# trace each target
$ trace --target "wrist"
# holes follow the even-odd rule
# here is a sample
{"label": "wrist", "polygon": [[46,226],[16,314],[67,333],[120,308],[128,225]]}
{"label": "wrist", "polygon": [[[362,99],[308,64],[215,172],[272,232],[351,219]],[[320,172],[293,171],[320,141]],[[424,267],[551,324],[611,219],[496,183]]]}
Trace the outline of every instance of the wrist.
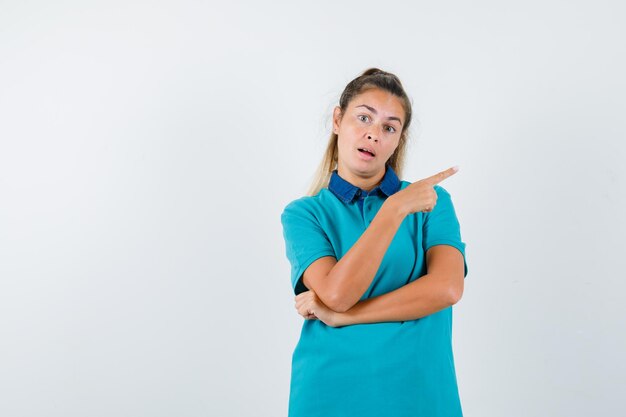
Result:
{"label": "wrist", "polygon": [[403,219],[409,214],[393,195],[388,197],[383,204],[383,207],[394,215],[401,219]]}
{"label": "wrist", "polygon": [[340,327],[348,325],[353,324],[350,320],[350,318],[349,313],[345,312],[343,313],[335,312],[333,316],[333,327]]}

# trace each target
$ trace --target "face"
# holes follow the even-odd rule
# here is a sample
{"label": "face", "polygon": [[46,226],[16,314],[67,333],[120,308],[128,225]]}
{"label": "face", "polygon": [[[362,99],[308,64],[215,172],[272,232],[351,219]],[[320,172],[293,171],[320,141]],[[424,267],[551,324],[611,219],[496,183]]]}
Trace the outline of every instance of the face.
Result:
{"label": "face", "polygon": [[[334,109],[333,118],[333,124],[334,132],[338,134],[338,171],[344,178],[357,177],[369,178],[384,175],[386,162],[393,154],[398,145],[403,126],[405,115],[401,99],[392,94],[380,89],[370,89],[352,99],[343,115],[338,106]],[[366,148],[373,152],[373,157],[359,150],[359,148]]]}

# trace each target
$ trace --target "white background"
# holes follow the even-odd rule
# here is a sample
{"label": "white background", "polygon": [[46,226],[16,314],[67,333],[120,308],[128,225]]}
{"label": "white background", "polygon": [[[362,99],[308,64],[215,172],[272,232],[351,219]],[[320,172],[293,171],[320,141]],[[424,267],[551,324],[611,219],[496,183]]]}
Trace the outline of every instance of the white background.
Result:
{"label": "white background", "polygon": [[624,285],[626,82],[626,8],[621,1],[430,2],[364,1],[269,2],[133,1],[0,1],[0,416],[286,416],[291,360],[303,319],[295,311],[280,221],[283,206],[304,194],[330,135],[330,114],[346,84],[371,65],[398,74],[414,104],[415,118],[404,180],[414,181],[458,164],[461,171],[441,184],[451,193],[467,248],[468,273],[463,298],[454,308],[454,348],[459,390],[466,417],[615,415],[621,412],[625,384]]}

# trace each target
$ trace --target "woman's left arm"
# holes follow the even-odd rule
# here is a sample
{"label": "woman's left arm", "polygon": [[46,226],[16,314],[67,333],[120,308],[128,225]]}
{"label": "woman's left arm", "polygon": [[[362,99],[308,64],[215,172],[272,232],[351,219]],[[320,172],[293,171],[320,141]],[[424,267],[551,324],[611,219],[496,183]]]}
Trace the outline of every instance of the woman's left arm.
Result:
{"label": "woman's left arm", "polygon": [[334,314],[333,326],[337,327],[354,324],[414,320],[434,313],[455,304],[461,299],[464,286],[464,261],[463,256],[457,248],[449,245],[434,245],[426,252],[427,274],[414,281],[388,293],[360,301],[346,312]]}

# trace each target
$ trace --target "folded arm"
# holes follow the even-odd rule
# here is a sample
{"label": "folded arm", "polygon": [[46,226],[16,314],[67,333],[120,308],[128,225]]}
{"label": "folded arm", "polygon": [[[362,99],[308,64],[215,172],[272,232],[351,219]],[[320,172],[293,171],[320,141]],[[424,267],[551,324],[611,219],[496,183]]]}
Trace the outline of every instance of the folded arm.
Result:
{"label": "folded arm", "polygon": [[307,288],[314,291],[325,305],[337,312],[345,312],[355,306],[372,282],[389,246],[406,215],[398,206],[392,196],[385,201],[372,221],[365,231],[353,246],[338,261],[333,257],[329,256],[321,257],[311,264],[303,274],[303,282]]}
{"label": "folded arm", "polygon": [[388,293],[360,301],[348,310],[336,314],[336,326],[341,326],[354,324],[414,320],[434,313],[450,306],[458,302],[462,296],[464,281],[464,263],[463,256],[459,250],[449,245],[435,245],[426,252],[427,274],[414,281]]}

